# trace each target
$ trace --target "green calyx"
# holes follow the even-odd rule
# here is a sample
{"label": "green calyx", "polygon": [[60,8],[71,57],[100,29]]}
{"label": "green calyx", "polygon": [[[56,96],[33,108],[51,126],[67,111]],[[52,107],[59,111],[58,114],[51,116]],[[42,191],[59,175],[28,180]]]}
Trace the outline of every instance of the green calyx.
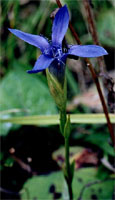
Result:
{"label": "green calyx", "polygon": [[48,83],[48,84],[51,94],[53,97],[57,106],[61,112],[65,111],[66,107],[67,94],[66,90],[67,92],[66,87],[67,87],[66,84],[66,79],[65,77],[64,82],[63,84],[58,81],[55,76],[53,76],[49,71],[47,67],[46,72]]}

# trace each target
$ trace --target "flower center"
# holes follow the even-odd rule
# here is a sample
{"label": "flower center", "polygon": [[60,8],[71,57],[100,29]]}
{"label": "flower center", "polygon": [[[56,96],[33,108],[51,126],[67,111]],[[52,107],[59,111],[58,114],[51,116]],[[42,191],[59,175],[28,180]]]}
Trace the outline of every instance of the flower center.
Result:
{"label": "flower center", "polygon": [[67,53],[68,49],[67,51],[67,48],[63,48],[63,49],[59,46],[55,46],[51,45],[49,49],[45,49],[43,53],[44,54],[47,56],[55,58],[57,58],[59,61],[61,57],[66,53]]}
{"label": "flower center", "polygon": [[63,54],[62,49],[59,47],[57,47],[53,46],[52,49],[52,54],[54,58],[57,57],[61,57]]}

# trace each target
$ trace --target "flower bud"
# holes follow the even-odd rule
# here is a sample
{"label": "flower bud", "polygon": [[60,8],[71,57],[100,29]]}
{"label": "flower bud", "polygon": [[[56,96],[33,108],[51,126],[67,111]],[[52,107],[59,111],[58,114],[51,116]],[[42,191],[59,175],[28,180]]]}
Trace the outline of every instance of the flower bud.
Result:
{"label": "flower bud", "polygon": [[56,78],[57,77],[53,74],[55,73],[50,73],[49,67],[48,69],[47,67],[46,72],[48,83],[49,88],[52,95],[54,99],[57,106],[61,112],[65,111],[66,107],[67,92],[66,91],[66,80],[65,76]]}

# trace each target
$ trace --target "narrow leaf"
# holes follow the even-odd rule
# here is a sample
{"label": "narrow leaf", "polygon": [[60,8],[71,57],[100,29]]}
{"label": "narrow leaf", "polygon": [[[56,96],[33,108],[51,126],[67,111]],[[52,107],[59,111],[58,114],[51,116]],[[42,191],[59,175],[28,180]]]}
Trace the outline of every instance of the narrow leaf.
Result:
{"label": "narrow leaf", "polygon": [[[14,117],[6,119],[0,119],[0,122],[5,123],[9,122],[14,124],[27,125],[55,125],[59,124],[59,115],[35,115],[33,116],[28,116]],[[72,114],[70,115],[71,121],[71,123],[78,124],[105,124],[106,122],[105,115],[103,114]],[[115,123],[115,116],[114,114],[110,114],[111,123]]]}

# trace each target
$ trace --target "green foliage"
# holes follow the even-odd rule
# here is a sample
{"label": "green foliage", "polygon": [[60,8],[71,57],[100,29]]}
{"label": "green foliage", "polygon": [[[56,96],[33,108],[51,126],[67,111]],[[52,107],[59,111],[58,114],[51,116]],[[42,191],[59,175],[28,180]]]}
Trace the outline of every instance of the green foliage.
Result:
{"label": "green foliage", "polygon": [[5,161],[4,166],[8,167],[12,167],[14,163],[14,159],[12,157],[8,157]]}
{"label": "green foliage", "polygon": [[102,1],[98,0],[94,1],[96,0],[92,0],[92,2],[94,6],[94,8],[100,12],[105,11],[103,10],[111,9],[113,6],[113,0],[104,0]]}
{"label": "green foliage", "polygon": [[65,0],[65,1],[69,8],[71,12],[70,17],[71,15],[71,21],[73,26],[79,35],[80,36],[86,33],[87,31],[86,26],[84,21],[83,16],[81,12],[80,4],[83,4],[81,3],[83,2],[79,1],[74,2],[76,1]]}
{"label": "green foliage", "polygon": [[[108,45],[106,46],[113,47],[114,49],[115,45],[115,28],[114,30],[115,24],[115,16],[113,8],[112,10],[106,10],[105,12],[101,12],[99,16],[98,17],[97,25],[98,33],[100,41],[103,45]],[[109,25],[109,29],[108,27]]]}
{"label": "green foliage", "polygon": [[[20,191],[21,197],[22,200],[26,199],[30,199],[31,200],[35,198],[38,199],[45,199],[49,200],[54,198],[54,192],[51,193],[51,187],[54,187],[55,193],[57,193],[59,197],[58,199],[68,199],[67,186],[64,180],[64,178],[62,172],[56,172],[45,176],[41,175],[42,176],[35,176],[29,179],[24,185],[22,190]],[[114,186],[114,180],[110,179],[109,178],[104,181],[98,181],[100,180],[96,178],[96,174],[97,172],[95,168],[84,168],[82,169],[77,170],[79,171],[75,171],[73,182],[73,187],[74,199],[78,199],[80,197],[80,193],[83,188],[86,184],[90,185],[88,187],[87,185],[82,194],[82,198],[83,200],[90,199],[95,195],[97,198],[98,199],[104,200],[105,199],[112,199],[112,195]],[[91,183],[93,184],[88,184]]]}
{"label": "green foliage", "polygon": [[92,144],[94,144],[103,150],[105,154],[108,154],[112,156],[115,156],[115,153],[113,148],[108,142],[108,134],[104,134],[104,135],[101,133],[93,133],[95,134],[88,135],[85,139],[85,141],[90,142]]}
{"label": "green foliage", "polygon": [[[48,115],[53,114],[57,112],[55,104],[49,92],[49,90],[47,86],[40,80],[39,75],[35,77],[35,76],[27,74],[24,70],[20,69],[16,69],[13,71],[8,73],[6,77],[1,81],[0,90],[1,96],[0,101],[0,105],[2,105],[0,108],[1,110],[18,109],[22,112],[18,113],[20,112],[14,114],[14,116],[24,113],[25,116],[29,115],[38,114],[43,114]],[[11,125],[7,123],[6,126],[7,128],[11,126]],[[6,118],[8,118],[8,114],[2,117]],[[0,134],[4,134],[5,133],[4,131]]]}

